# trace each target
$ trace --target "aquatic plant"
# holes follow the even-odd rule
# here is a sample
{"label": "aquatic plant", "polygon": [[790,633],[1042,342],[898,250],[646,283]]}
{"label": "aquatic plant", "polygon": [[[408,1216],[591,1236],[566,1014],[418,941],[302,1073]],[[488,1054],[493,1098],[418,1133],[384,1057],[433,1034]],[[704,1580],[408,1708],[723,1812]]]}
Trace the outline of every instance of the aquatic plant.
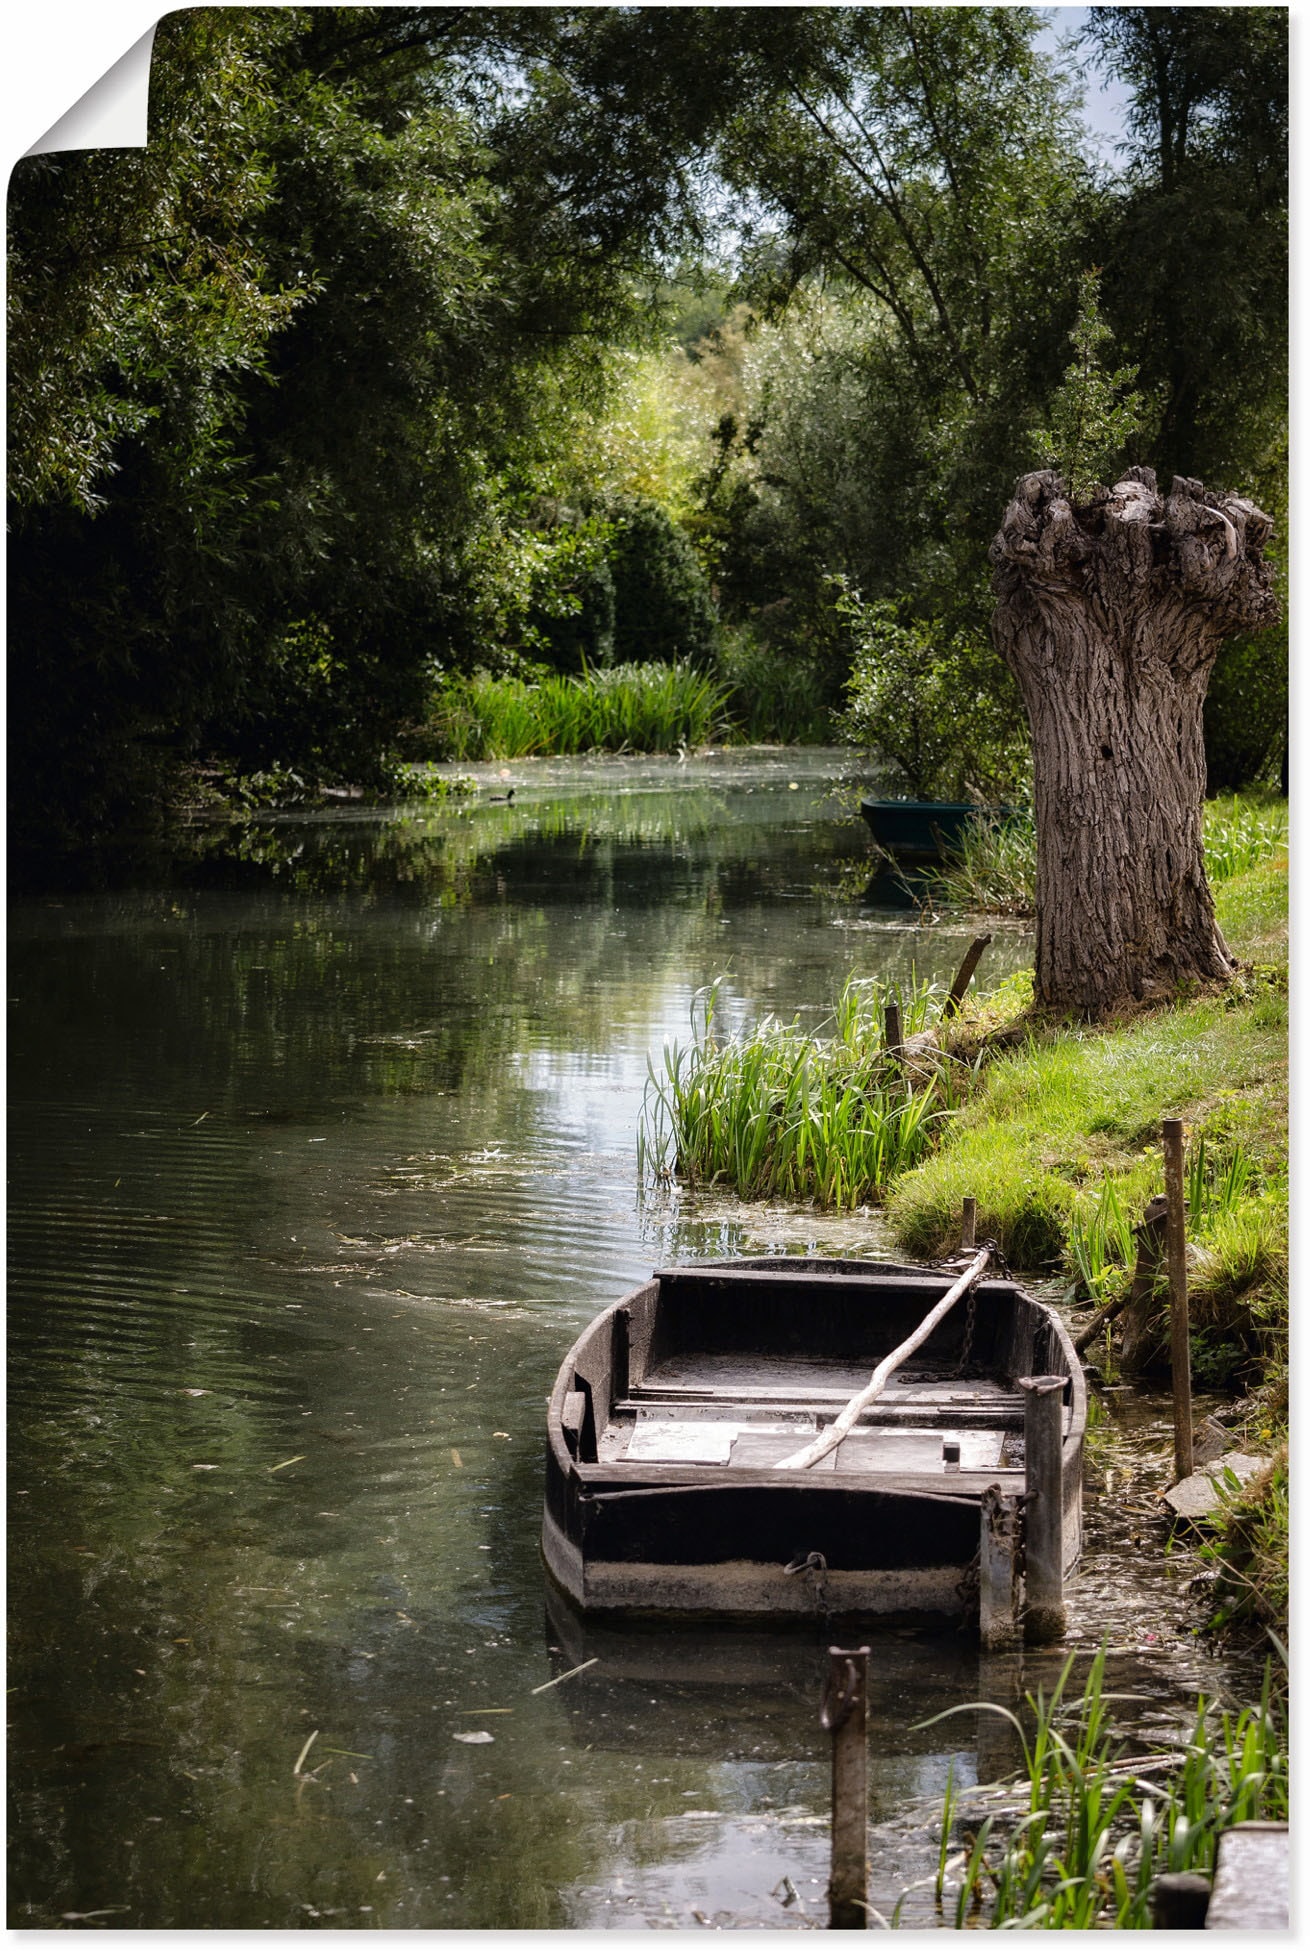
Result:
{"label": "aquatic plant", "polygon": [[948,860],[929,869],[924,876],[924,890],[933,906],[963,908],[975,912],[1025,917],[1034,913],[1036,880],[1036,830],[1031,814],[1021,811],[1003,819],[982,809],[966,823]]}
{"label": "aquatic plant", "polygon": [[[992,1712],[1010,1720],[1022,1744],[1024,1764],[1015,1783],[999,1790],[990,1786],[957,1796],[949,1784],[937,1880],[938,1902],[945,1903],[948,1839],[953,1823],[961,1832],[961,1850],[951,1861],[961,1874],[954,1893],[954,1923],[960,1929],[973,1911],[989,1929],[1150,1929],[1150,1890],[1155,1877],[1165,1872],[1213,1870],[1218,1837],[1236,1822],[1286,1818],[1288,1803],[1288,1733],[1286,1709],[1267,1661],[1259,1701],[1236,1714],[1216,1708],[1199,1695],[1190,1729],[1181,1745],[1152,1754],[1124,1755],[1125,1737],[1111,1719],[1104,1645],[1095,1656],[1080,1695],[1068,1693],[1076,1655],[1068,1657],[1052,1692],[1026,1696],[1028,1722],[1001,1704],[978,1701],[945,1712],[923,1726],[957,1713]],[[979,1821],[968,1805],[973,1796],[999,1797],[1000,1805]]]}
{"label": "aquatic plant", "polygon": [[834,737],[831,704],[827,694],[831,684],[820,667],[791,648],[783,649],[761,640],[757,632],[745,625],[723,631],[717,658],[717,670],[727,688],[730,714],[740,736],[749,743],[822,743]]}
{"label": "aquatic plant", "polygon": [[881,1198],[892,1178],[922,1157],[936,1141],[941,1125],[961,1103],[971,1075],[970,1067],[938,1051],[905,1060],[885,1043],[885,1011],[893,999],[900,1005],[903,1037],[923,1027],[942,994],[937,985],[912,983],[899,990],[874,978],[850,978],[838,1002],[830,1035],[821,1036],[768,1017],[749,1032],[721,1040],[714,1026],[720,983],[698,993],[693,1005],[691,1042],[665,1046],[659,1068],[650,1063],[639,1132],[639,1163],[643,1178],[726,1184],[745,1196],[817,1200],[826,1206],[849,1209]]}
{"label": "aquatic plant", "polygon": [[491,758],[511,759],[532,755],[568,755],[596,751],[666,752],[697,747],[725,734],[728,685],[686,662],[619,665],[570,677],[544,673],[532,680],[479,673],[447,679],[437,694],[419,742],[428,748],[428,755],[463,761]]}

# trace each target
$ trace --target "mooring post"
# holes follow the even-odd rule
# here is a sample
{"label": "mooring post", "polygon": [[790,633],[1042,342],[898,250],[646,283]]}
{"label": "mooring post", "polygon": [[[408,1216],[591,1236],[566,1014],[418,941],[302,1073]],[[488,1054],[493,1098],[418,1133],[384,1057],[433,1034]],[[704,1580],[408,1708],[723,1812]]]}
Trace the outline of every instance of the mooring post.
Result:
{"label": "mooring post", "polygon": [[972,1251],[975,1245],[977,1201],[974,1195],[965,1195],[962,1202],[962,1232],[961,1245],[963,1249]]}
{"label": "mooring post", "polygon": [[979,1631],[981,1647],[985,1653],[1011,1647],[1020,1641],[1017,1552],[1019,1535],[1017,1499],[1003,1493],[998,1483],[985,1488],[981,1500],[979,1579]]}
{"label": "mooring post", "polygon": [[850,1650],[829,1647],[830,1664],[820,1715],[821,1725],[832,1734],[831,1868],[829,1885],[830,1929],[867,1929],[867,1689],[869,1646]]}
{"label": "mooring post", "polygon": [[1025,1493],[1024,1508],[1024,1635],[1029,1643],[1046,1644],[1063,1638],[1068,1620],[1063,1595],[1063,1475],[1062,1466],[1064,1377],[1057,1375],[1021,1377],[1017,1385],[1024,1394]]}
{"label": "mooring post", "polygon": [[1186,1221],[1183,1167],[1183,1126],[1181,1118],[1164,1119],[1162,1128],[1167,1209],[1166,1234],[1171,1304],[1170,1317],[1171,1362],[1174,1421],[1175,1481],[1180,1481],[1192,1474],[1193,1464],[1189,1318],[1186,1271]]}
{"label": "mooring post", "polygon": [[1120,1365],[1126,1375],[1142,1368],[1149,1342],[1158,1274],[1166,1259],[1167,1199],[1157,1195],[1146,1206],[1141,1224],[1136,1230],[1138,1249],[1132,1284],[1122,1315]]}
{"label": "mooring post", "polygon": [[884,1043],[887,1054],[895,1059],[900,1056],[902,1048],[902,1030],[900,1005],[896,1002],[887,1002],[884,1014]]}

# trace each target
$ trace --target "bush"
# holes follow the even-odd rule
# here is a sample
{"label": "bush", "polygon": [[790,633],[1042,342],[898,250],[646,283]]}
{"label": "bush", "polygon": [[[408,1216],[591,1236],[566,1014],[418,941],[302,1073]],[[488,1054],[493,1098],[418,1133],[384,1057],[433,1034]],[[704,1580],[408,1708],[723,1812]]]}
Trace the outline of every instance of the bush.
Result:
{"label": "bush", "polygon": [[1229,792],[1252,783],[1273,783],[1282,771],[1282,787],[1286,791],[1288,680],[1286,628],[1228,642],[1221,649],[1210,679],[1204,710],[1204,733],[1208,792]]}
{"label": "bush", "polygon": [[866,603],[847,587],[837,601],[855,640],[855,659],[848,687],[848,708],[839,726],[842,736],[893,767],[906,791],[921,799],[1002,801],[1028,797],[1029,743],[1023,708],[1012,678],[991,646],[965,633],[949,633],[943,625],[910,617],[904,606],[885,601]]}
{"label": "bush", "polygon": [[747,626],[725,631],[718,658],[718,671],[728,689],[731,715],[742,735],[750,742],[823,743],[832,736],[832,714],[823,672],[811,661],[761,640],[754,630]]}
{"label": "bush", "polygon": [[616,528],[608,557],[614,595],[614,661],[619,664],[688,661],[708,666],[713,660],[718,634],[717,616],[706,578],[691,543],[660,504],[643,497],[619,496],[609,509]]}

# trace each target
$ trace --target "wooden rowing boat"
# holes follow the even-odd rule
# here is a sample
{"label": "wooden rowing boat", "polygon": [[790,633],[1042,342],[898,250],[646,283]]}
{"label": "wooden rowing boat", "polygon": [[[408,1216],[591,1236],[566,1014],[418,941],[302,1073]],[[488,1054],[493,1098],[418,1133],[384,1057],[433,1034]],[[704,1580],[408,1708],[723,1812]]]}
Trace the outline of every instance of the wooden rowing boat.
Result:
{"label": "wooden rowing boat", "polygon": [[968,823],[974,819],[1008,820],[1015,810],[1007,805],[988,806],[966,802],[863,798],[860,811],[879,849],[901,862],[924,863],[940,860],[960,846]]}
{"label": "wooden rowing boat", "polygon": [[821,1615],[958,1614],[976,1606],[980,1519],[989,1485],[1021,1499],[1025,1493],[1023,1377],[1059,1377],[1063,1386],[1058,1456],[1059,1560],[1066,1571],[1079,1554],[1086,1390],[1072,1342],[1058,1315],[1008,1277],[983,1278],[937,1324],[837,1446],[803,1468],[795,1468],[888,1356],[945,1296],[959,1271],[868,1262],[772,1257],[665,1267],[594,1320],[566,1355],[550,1400],[543,1552],[550,1575],[575,1604],[587,1613],[777,1620]]}

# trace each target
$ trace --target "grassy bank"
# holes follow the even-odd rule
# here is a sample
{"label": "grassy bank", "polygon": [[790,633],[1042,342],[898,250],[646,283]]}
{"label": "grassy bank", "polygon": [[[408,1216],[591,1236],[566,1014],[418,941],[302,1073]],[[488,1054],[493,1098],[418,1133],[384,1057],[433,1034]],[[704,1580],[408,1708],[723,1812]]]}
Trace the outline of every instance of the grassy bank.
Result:
{"label": "grassy bank", "polygon": [[1131,1233],[1146,1202],[1162,1189],[1161,1118],[1179,1114],[1186,1121],[1192,1292],[1198,1381],[1222,1382],[1238,1366],[1283,1359],[1287,1324],[1287,1104],[1286,873],[1280,861],[1270,860],[1221,884],[1216,895],[1221,924],[1236,951],[1252,957],[1252,971],[1224,995],[1203,997],[1098,1030],[1031,1031],[1021,1046],[991,1060],[931,1156],[900,1176],[887,1197],[888,1219],[897,1242],[916,1255],[932,1255],[952,1243],[964,1193],[977,1197],[979,1231],[997,1239],[1014,1265],[1064,1273],[1087,1298],[1106,1300],[1127,1280],[1134,1249]]}
{"label": "grassy bank", "polygon": [[[1136,1251],[1133,1232],[1148,1201],[1163,1190],[1160,1122],[1175,1114],[1185,1121],[1193,1375],[1198,1387],[1252,1390],[1244,1446],[1274,1450],[1285,1426],[1288,1319],[1287,880],[1285,855],[1266,843],[1278,809],[1250,847],[1257,863],[1219,874],[1215,897],[1222,930],[1247,969],[1230,988],[1096,1027],[1054,1025],[1026,1015],[1032,983],[1021,976],[944,1024],[941,992],[925,987],[901,998],[906,1035],[935,1024],[938,1047],[898,1061],[883,1046],[884,990],[874,981],[849,982],[824,1036],[768,1021],[738,1039],[717,1036],[711,991],[687,1045],[667,1050],[648,1082],[640,1144],[647,1175],[844,1208],[881,1202],[893,1241],[911,1257],[934,1258],[957,1244],[963,1198],[976,1198],[978,1237],[994,1238],[1015,1268],[1064,1278],[1070,1301],[1106,1302],[1127,1287]],[[1281,1624],[1287,1608],[1287,1466],[1276,1452],[1260,1478],[1232,1495],[1211,1546],[1217,1623]],[[1116,1359],[1109,1339],[1097,1355],[1104,1369]],[[1162,1300],[1157,1309],[1160,1354],[1166,1332]]]}
{"label": "grassy bank", "polygon": [[[1071,1657],[1050,1696],[1029,1696],[1026,1724],[1003,1707],[984,1705],[1011,1718],[1022,1738],[1024,1765],[1014,1785],[945,1795],[935,1893],[944,1920],[957,1928],[1058,1929],[1151,1929],[1151,1885],[1157,1875],[1182,1872],[1212,1874],[1220,1835],[1239,1821],[1288,1819],[1288,1739],[1286,1709],[1267,1666],[1260,1700],[1238,1714],[1220,1713],[1199,1696],[1193,1721],[1176,1746],[1129,1755],[1113,1721],[1102,1648],[1079,1695],[1070,1690]],[[951,1712],[978,1712],[980,1702]]]}
{"label": "grassy bank", "polygon": [[[1031,815],[1020,814],[1003,821],[982,814],[968,823],[951,859],[925,876],[925,894],[934,905],[1022,917],[1034,913],[1036,881],[1036,831]],[[1207,876],[1214,887],[1286,853],[1288,834],[1287,802],[1270,793],[1256,790],[1219,796],[1204,805],[1204,826]]]}

